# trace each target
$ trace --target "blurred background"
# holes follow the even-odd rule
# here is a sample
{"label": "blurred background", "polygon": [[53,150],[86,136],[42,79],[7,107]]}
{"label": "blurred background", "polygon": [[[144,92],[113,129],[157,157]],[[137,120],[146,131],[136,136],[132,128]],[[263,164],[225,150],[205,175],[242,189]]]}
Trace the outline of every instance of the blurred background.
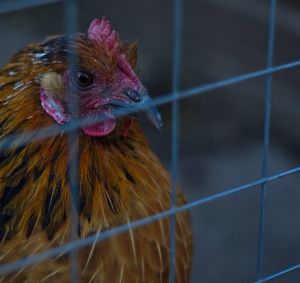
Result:
{"label": "blurred background", "polygon": [[[264,77],[237,84],[180,101],[181,116],[180,129],[180,142],[179,181],[190,201],[243,184],[261,177],[262,167],[262,158],[264,90]],[[268,0],[189,0],[184,2],[183,19],[183,44],[181,76],[181,89],[188,88],[264,68],[266,59],[268,23]],[[251,282],[255,281],[259,219],[259,187],[203,205],[192,210],[195,247],[192,282]],[[108,1],[82,0],[80,4],[80,31],[85,31],[92,19],[105,15],[124,41],[139,40],[139,58],[138,73],[153,97],[171,93],[172,59],[172,1],[151,0],[112,0]],[[295,174],[268,184],[266,200],[266,232],[264,274],[267,275],[300,262],[300,175]],[[269,169],[269,175],[300,165],[300,133],[298,129],[300,98],[298,94],[300,70],[296,68],[275,74],[273,80]],[[0,14],[1,40],[0,65],[8,62],[11,55],[29,43],[41,40],[47,35],[64,33],[64,15],[62,2],[54,4]],[[276,16],[276,38],[274,65],[281,64],[300,59],[300,4],[298,0],[278,0]],[[165,125],[160,133],[147,124],[144,127],[152,147],[166,166],[170,167],[170,104],[160,107]],[[271,282],[300,282],[300,270],[288,274]]]}

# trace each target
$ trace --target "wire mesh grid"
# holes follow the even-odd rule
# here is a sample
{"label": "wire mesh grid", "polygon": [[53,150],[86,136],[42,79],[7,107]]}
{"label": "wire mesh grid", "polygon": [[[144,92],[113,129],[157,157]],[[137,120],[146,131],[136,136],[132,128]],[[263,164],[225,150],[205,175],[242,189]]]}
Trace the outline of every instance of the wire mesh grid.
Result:
{"label": "wire mesh grid", "polygon": [[[146,218],[113,228],[99,234],[90,236],[83,239],[77,239],[76,224],[71,232],[71,242],[51,249],[44,252],[28,256],[10,263],[0,265],[0,276],[8,273],[46,260],[64,253],[69,253],[71,258],[71,279],[72,283],[78,282],[77,251],[81,248],[106,239],[120,233],[128,231],[161,219],[169,217],[171,221],[170,243],[171,247],[170,258],[170,283],[175,283],[175,218],[176,214],[208,203],[235,194],[260,186],[260,219],[259,236],[257,258],[257,266],[255,283],[267,282],[300,268],[300,263],[266,276],[264,275],[265,219],[265,197],[267,184],[300,171],[300,166],[274,175],[268,175],[268,165],[271,110],[272,74],[300,66],[300,60],[273,66],[274,37],[275,31],[276,0],[269,0],[269,21],[265,68],[214,82],[200,85],[192,88],[181,90],[180,85],[181,55],[182,17],[183,0],[173,0],[173,56],[172,93],[160,96],[152,101],[153,105],[172,104],[171,170],[171,205],[170,209]],[[188,203],[176,208],[176,188],[179,139],[179,100],[205,93],[259,77],[265,77],[265,84],[264,97],[265,101],[264,114],[264,133],[262,167],[261,179],[257,179],[236,187],[228,188],[223,191]],[[103,121],[103,117],[94,117],[90,119],[82,118],[75,119],[71,123],[59,127],[53,126],[41,129],[35,132],[28,132],[21,134],[8,136],[0,141],[0,151],[13,147],[16,143],[19,146],[28,144],[35,141],[58,135],[62,133],[68,133],[69,137],[70,168],[69,173],[69,178],[73,205],[72,210],[73,223],[78,223],[77,207],[78,203],[77,156],[77,129],[94,123]],[[65,26],[66,34],[72,34],[77,31],[78,23],[78,0],[18,0],[13,1],[1,1],[0,6],[0,14],[25,8],[57,2],[64,2],[65,8]],[[148,103],[134,107],[129,110],[118,110],[116,115],[120,116],[150,107]],[[75,59],[70,56],[68,65],[72,68]]]}

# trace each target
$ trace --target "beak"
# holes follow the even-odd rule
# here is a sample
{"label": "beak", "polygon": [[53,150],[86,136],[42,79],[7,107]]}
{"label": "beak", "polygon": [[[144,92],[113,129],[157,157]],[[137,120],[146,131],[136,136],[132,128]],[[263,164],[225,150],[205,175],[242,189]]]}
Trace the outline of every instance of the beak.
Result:
{"label": "beak", "polygon": [[148,94],[148,92],[144,89],[140,92],[138,92],[132,89],[127,89],[124,93],[131,101],[130,105],[142,106],[147,104],[147,108],[143,110],[143,113],[145,113],[146,117],[154,124],[157,129],[159,129],[163,126],[161,115],[156,106],[154,105],[152,100]]}
{"label": "beak", "polygon": [[145,113],[147,118],[154,124],[157,129],[161,129],[162,125],[163,125],[161,115],[156,106],[154,105],[153,104],[152,99],[147,95],[146,99],[145,97],[142,103],[149,105],[148,108],[143,111]]}

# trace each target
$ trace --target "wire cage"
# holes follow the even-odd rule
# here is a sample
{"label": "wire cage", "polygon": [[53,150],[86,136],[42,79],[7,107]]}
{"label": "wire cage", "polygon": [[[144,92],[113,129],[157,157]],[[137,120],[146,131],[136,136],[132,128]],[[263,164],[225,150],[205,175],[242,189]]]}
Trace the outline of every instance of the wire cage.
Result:
{"label": "wire cage", "polygon": [[[274,40],[276,17],[276,0],[269,0],[269,15],[268,32],[265,68],[231,77],[226,79],[204,84],[189,89],[181,89],[180,84],[181,57],[182,51],[183,21],[182,12],[184,0],[173,0],[173,52],[172,81],[172,93],[157,97],[153,102],[156,106],[171,103],[172,111],[171,130],[172,134],[171,145],[172,204],[169,210],[160,213],[128,224],[113,228],[102,233],[78,240],[76,238],[76,231],[71,231],[71,237],[73,241],[67,244],[36,254],[0,266],[0,275],[32,265],[56,256],[63,252],[71,254],[71,263],[72,283],[78,282],[77,259],[77,251],[81,248],[92,244],[96,241],[101,241],[115,235],[167,217],[171,218],[171,231],[170,235],[171,253],[170,283],[175,282],[175,215],[180,212],[204,205],[225,197],[229,197],[240,192],[254,189],[260,186],[259,239],[257,245],[257,265],[255,282],[269,282],[299,268],[300,262],[294,265],[278,271],[272,274],[264,275],[265,228],[266,223],[265,210],[265,195],[268,184],[286,176],[300,172],[300,167],[293,168],[273,175],[269,175],[268,165],[269,155],[272,89],[272,80],[273,74],[300,66],[300,61],[294,61],[279,65],[273,66]],[[264,102],[264,125],[263,156],[261,167],[261,178],[246,183],[190,202],[177,208],[175,202],[176,196],[175,184],[177,183],[179,157],[178,153],[179,141],[179,131],[178,126],[180,121],[179,108],[179,101],[185,99],[242,82],[262,77],[265,81]],[[76,167],[78,162],[76,152],[76,130],[86,123],[83,119],[79,119],[58,130],[53,128],[41,129],[34,133],[26,133],[15,136],[10,136],[1,141],[0,150],[4,150],[13,145],[16,140],[22,141],[22,145],[56,135],[67,131],[70,137],[69,150],[71,158],[70,163],[69,177],[74,203],[76,203],[77,189]],[[10,0],[0,2],[0,13],[15,11],[25,8],[57,2],[64,2],[65,8],[65,28],[66,34],[75,33],[78,29],[79,4],[77,0]],[[77,222],[76,207],[73,207],[73,221]],[[72,65],[73,58],[69,58],[69,64]],[[141,109],[140,107],[130,110],[135,111]],[[119,115],[126,114],[120,111]],[[144,105],[145,108],[150,105]]]}

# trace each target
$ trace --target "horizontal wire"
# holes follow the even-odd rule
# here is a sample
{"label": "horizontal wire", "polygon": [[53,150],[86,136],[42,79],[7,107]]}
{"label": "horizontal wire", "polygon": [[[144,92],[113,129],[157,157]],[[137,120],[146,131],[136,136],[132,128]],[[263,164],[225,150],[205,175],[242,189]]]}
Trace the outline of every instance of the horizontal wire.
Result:
{"label": "horizontal wire", "polygon": [[50,4],[58,2],[62,2],[63,0],[18,0],[10,0],[4,1],[2,0],[0,3],[0,14],[2,14],[15,11],[22,10],[27,8],[31,8],[44,5]]}
{"label": "horizontal wire", "polygon": [[[295,61],[273,67],[260,70],[218,81],[201,85],[197,87],[187,89],[182,91],[178,91],[176,97],[175,97],[173,93],[164,95],[152,100],[151,102],[128,107],[128,109],[115,110],[113,114],[117,117],[122,116],[141,110],[146,110],[149,106],[166,104],[172,101],[190,97],[235,84],[252,79],[261,77],[270,74],[293,68],[300,67],[300,60]],[[106,119],[104,115],[99,115],[91,117],[73,118],[71,122],[61,126],[55,125],[45,128],[40,129],[34,132],[27,132],[20,134],[12,134],[0,140],[0,151],[11,148],[15,146],[21,146],[39,140],[70,132],[76,129],[80,128],[100,122]]]}
{"label": "horizontal wire", "polygon": [[111,237],[118,234],[128,231],[153,222],[179,213],[205,204],[228,196],[254,187],[262,184],[263,183],[270,182],[295,173],[300,172],[300,166],[268,177],[255,180],[240,186],[229,189],[225,191],[208,196],[175,208],[170,209],[162,212],[136,221],[130,223],[130,225],[127,224],[112,228],[100,234],[95,235],[79,240],[65,244],[55,248],[50,249],[46,251],[17,260],[13,262],[0,265],[0,275],[3,275],[13,271],[21,269],[36,263],[39,263],[48,259],[71,251],[76,250]]}
{"label": "horizontal wire", "polygon": [[296,270],[300,268],[300,263],[297,264],[292,266],[284,269],[278,272],[272,274],[267,277],[260,279],[254,282],[255,283],[260,283],[267,282],[282,276],[287,274],[288,273]]}

